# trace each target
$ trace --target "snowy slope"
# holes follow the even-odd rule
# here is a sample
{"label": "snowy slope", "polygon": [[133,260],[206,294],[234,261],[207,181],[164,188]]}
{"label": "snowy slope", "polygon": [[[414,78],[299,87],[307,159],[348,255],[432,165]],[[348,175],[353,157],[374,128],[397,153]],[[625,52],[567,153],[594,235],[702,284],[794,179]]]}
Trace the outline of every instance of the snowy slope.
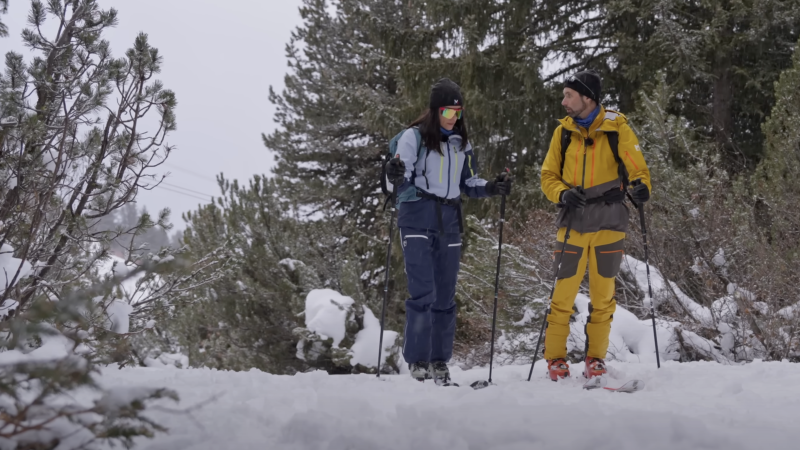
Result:
{"label": "snowy slope", "polygon": [[[507,366],[494,369],[494,386],[476,391],[468,387],[446,388],[415,381],[403,375],[385,377],[385,382],[368,375],[329,376],[323,372],[281,377],[256,371],[234,373],[203,369],[182,370],[145,368],[105,369],[100,381],[107,386],[163,386],[177,390],[182,398],[181,409],[201,405],[185,414],[157,410],[148,413],[172,430],[169,435],[159,435],[153,440],[142,439],[138,448],[154,450],[293,449],[365,450],[434,448],[459,450],[512,449],[589,449],[593,450],[662,449],[793,449],[800,408],[800,364],[755,362],[744,366],[709,363],[665,363],[660,370],[652,364],[613,362],[611,386],[634,376],[647,382],[646,390],[635,394],[621,394],[604,391],[582,391],[579,378],[556,383],[543,379],[544,364],[538,363],[532,382],[526,382],[528,366]],[[488,376],[488,369],[455,370],[452,378],[463,385]],[[573,373],[579,373],[581,364],[572,366]]]}

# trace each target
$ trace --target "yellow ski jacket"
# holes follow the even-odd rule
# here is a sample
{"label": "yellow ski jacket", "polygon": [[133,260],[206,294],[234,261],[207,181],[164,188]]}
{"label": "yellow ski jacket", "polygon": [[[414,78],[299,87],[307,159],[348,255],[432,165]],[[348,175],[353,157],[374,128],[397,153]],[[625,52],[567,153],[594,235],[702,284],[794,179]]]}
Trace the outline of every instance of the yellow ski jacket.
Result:
{"label": "yellow ski jacket", "polygon": [[[628,124],[625,116],[618,112],[601,107],[600,113],[587,130],[581,127],[570,117],[559,120],[561,124],[554,132],[548,153],[542,166],[541,183],[542,190],[550,201],[559,203],[561,192],[578,185],[583,186],[588,200],[602,196],[611,189],[621,189],[622,183],[618,171],[619,166],[614,156],[606,132],[614,132],[618,134],[618,154],[624,164],[630,181],[640,179],[652,191],[650,175],[636,136]],[[584,233],[595,232],[604,229],[626,232],[628,224],[628,210],[624,203],[590,202],[582,211],[569,211],[562,209],[557,220],[557,226],[564,227],[570,224],[573,230]],[[571,141],[566,151],[562,174],[562,160],[561,137],[564,132],[571,132]]]}

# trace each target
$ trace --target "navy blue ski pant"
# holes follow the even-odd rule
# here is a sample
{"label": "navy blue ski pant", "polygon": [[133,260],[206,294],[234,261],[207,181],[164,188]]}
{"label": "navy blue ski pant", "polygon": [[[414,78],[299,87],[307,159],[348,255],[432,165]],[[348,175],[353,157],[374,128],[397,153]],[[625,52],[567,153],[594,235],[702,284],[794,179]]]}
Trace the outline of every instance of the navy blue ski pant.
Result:
{"label": "navy blue ski pant", "polygon": [[442,361],[448,362],[452,355],[456,321],[455,289],[459,269],[461,250],[461,237],[459,233],[439,233],[435,231],[401,227],[401,238],[410,298],[406,300],[406,324],[404,332],[403,356],[407,363]]}

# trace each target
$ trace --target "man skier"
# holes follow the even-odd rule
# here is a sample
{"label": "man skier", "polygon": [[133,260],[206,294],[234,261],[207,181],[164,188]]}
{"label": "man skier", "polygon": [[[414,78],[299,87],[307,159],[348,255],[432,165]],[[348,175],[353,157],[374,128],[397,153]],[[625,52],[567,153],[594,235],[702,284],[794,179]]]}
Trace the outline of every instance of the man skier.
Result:
{"label": "man skier", "polygon": [[[553,268],[557,278],[545,335],[544,357],[548,363],[548,373],[553,382],[570,375],[566,357],[566,342],[570,332],[569,322],[574,302],[588,264],[589,272],[590,312],[585,329],[586,346],[584,376],[590,378],[606,374],[605,359],[609,343],[609,335],[615,309],[615,281],[624,253],[624,239],[628,226],[629,212],[624,203],[629,180],[634,181],[631,196],[637,205],[649,200],[651,188],[650,175],[638,142],[624,115],[600,106],[602,84],[600,76],[594,70],[586,70],[569,77],[564,84],[562,105],[568,114],[554,132],[548,153],[542,166],[541,187],[548,199],[562,207],[556,222],[558,229]],[[562,255],[562,248],[566,236],[567,243]]]}

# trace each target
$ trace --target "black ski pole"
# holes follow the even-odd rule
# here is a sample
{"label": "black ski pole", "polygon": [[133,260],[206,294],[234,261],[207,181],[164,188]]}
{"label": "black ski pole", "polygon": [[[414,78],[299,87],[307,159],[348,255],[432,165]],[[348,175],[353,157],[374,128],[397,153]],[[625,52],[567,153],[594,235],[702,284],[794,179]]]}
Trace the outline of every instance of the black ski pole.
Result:
{"label": "black ski pole", "polygon": [[492,384],[492,379],[493,357],[496,327],[496,321],[498,300],[499,282],[499,278],[501,263],[503,236],[503,228],[505,217],[505,213],[506,195],[502,195],[500,213],[499,236],[499,242],[496,273],[494,297],[493,315],[490,354],[490,368],[488,382]]}
{"label": "black ski pole", "polygon": [[[654,340],[657,362],[657,367],[660,368],[660,358],[657,337],[654,303],[649,265],[649,251],[647,239],[647,234],[644,209],[644,203],[637,204],[632,198],[630,198],[638,210],[640,218],[643,240],[648,287],[648,291],[650,302],[650,311],[653,328]],[[631,183],[632,186],[636,186],[642,183],[639,178]]]}
{"label": "black ski pole", "polygon": [[565,252],[567,243],[570,237],[571,225],[571,216],[566,229],[564,241],[562,246],[556,271],[555,278],[550,294],[547,307],[543,318],[537,343],[528,377],[529,382],[531,379],[534,367],[541,343],[542,337],[544,333],[548,315],[550,314],[550,306],[558,279],[558,274],[560,270],[564,252]]}
{"label": "black ski pole", "polygon": [[[379,348],[377,370],[376,377],[380,377],[383,335],[384,334],[385,316],[388,298],[389,275],[390,271],[391,253],[393,240],[394,224],[396,219],[397,209],[396,203],[398,186],[393,183],[393,190],[391,200],[391,204],[392,212],[390,221],[389,236],[387,247],[387,253],[385,271],[384,296],[381,315],[381,330],[379,340]],[[395,157],[399,158],[399,154]]]}
{"label": "black ski pole", "polygon": [[[531,379],[534,367],[547,321],[547,317],[551,311],[551,305],[558,278],[566,246],[570,236],[573,215],[570,214],[560,255],[556,271],[554,282],[552,286],[548,304],[543,319],[539,335],[537,341],[537,345],[529,372],[528,381],[532,380]],[[584,149],[582,175],[582,180],[581,185],[577,187],[582,191],[585,184],[585,174],[587,150],[589,145],[593,145],[593,141],[590,137],[584,140]],[[560,207],[566,207],[566,205],[559,204]],[[583,207],[581,213],[583,217]]]}

